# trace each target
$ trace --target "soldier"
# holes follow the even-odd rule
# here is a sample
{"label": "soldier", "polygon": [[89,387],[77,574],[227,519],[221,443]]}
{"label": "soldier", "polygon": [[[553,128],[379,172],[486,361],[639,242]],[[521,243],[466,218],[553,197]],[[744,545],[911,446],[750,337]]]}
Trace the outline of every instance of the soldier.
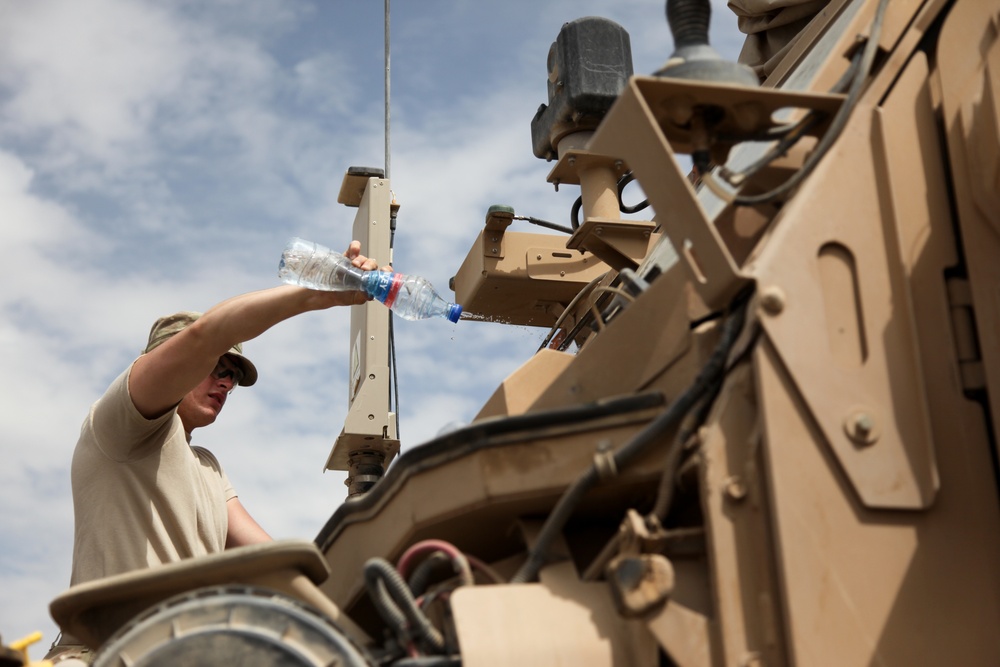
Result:
{"label": "soldier", "polygon": [[[185,311],[161,318],[152,327],[145,351],[112,384],[91,409],[83,425],[74,454],[71,473],[75,520],[72,585],[137,569],[168,563],[272,539],[244,508],[217,459],[208,450],[190,444],[193,430],[213,424],[236,386],[252,386],[257,380],[257,369],[243,353],[242,344],[284,320],[307,311],[364,303],[368,297],[363,292],[324,292],[288,285],[238,296],[219,303],[203,314]],[[90,657],[74,638],[62,634],[47,658]],[[377,269],[375,261],[360,255],[360,242],[353,241],[346,254],[354,266],[367,270]]]}

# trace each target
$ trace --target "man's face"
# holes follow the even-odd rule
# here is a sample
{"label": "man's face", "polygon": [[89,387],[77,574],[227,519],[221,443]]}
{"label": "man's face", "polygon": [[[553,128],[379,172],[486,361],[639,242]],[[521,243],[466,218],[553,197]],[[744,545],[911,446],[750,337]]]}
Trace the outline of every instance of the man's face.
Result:
{"label": "man's face", "polygon": [[227,399],[228,395],[238,384],[243,377],[243,371],[237,364],[224,355],[219,361],[215,369],[200,383],[185,396],[178,407],[178,414],[181,418],[186,431],[190,432],[196,428],[212,424],[220,413]]}

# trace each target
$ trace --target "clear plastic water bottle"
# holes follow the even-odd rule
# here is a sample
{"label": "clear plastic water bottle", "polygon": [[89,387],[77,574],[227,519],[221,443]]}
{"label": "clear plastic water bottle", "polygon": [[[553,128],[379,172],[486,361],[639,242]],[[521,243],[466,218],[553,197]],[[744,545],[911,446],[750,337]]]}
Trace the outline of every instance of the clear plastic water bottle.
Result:
{"label": "clear plastic water bottle", "polygon": [[365,292],[371,297],[383,303],[403,319],[412,320],[441,317],[457,323],[463,310],[460,305],[448,302],[438,295],[433,286],[425,278],[386,271],[365,271],[353,266],[350,260],[342,254],[319,244],[294,237],[288,243],[282,255],[277,276],[285,283],[326,291],[342,291],[355,290]]}

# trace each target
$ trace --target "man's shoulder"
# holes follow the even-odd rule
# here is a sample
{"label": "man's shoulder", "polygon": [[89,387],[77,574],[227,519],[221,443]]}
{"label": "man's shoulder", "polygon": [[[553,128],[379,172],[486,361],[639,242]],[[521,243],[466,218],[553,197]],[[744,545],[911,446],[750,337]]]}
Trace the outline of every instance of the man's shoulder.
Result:
{"label": "man's shoulder", "polygon": [[215,455],[207,449],[201,446],[191,445],[191,450],[199,460],[209,465],[215,469],[221,471],[221,465]]}

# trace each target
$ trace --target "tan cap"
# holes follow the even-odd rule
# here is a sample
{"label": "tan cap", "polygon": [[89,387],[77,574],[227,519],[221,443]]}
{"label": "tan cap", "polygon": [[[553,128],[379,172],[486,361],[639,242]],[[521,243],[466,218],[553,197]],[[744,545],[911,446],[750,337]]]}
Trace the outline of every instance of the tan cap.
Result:
{"label": "tan cap", "polygon": [[[159,318],[154,324],[150,332],[148,342],[143,353],[147,353],[154,349],[198,319],[202,314],[198,312],[188,311],[184,311]],[[244,376],[239,385],[244,386],[252,386],[257,380],[258,374],[254,365],[242,352],[242,343],[237,343],[227,352],[228,356],[234,357],[244,371]]]}

